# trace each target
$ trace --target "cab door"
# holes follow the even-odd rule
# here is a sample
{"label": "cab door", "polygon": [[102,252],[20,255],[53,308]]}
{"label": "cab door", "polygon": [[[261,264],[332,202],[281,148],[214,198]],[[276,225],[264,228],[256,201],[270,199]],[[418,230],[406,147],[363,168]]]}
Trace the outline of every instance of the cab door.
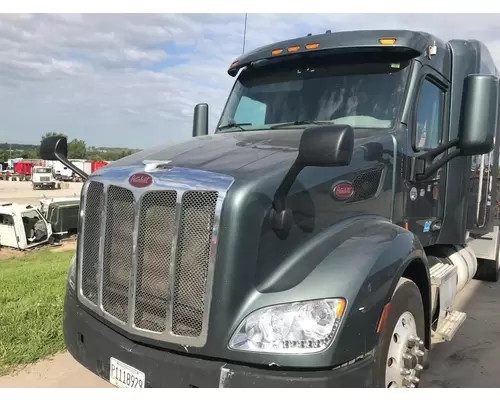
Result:
{"label": "cab door", "polygon": [[[414,99],[415,99],[409,126],[410,137],[408,143],[408,154],[411,160],[423,155],[441,145],[448,135],[449,95],[449,83],[432,68],[424,66],[421,70]],[[423,246],[435,244],[438,236],[444,214],[444,206],[446,183],[446,175],[448,164],[444,164],[440,169],[423,181],[415,181],[412,176],[408,176],[405,206],[408,229],[418,236]],[[434,158],[435,162],[446,153],[444,153]]]}

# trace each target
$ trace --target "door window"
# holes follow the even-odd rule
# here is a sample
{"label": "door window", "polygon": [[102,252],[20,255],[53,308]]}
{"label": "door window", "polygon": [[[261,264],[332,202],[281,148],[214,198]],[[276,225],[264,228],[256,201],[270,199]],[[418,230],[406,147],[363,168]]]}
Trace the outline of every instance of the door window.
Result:
{"label": "door window", "polygon": [[420,93],[417,107],[416,130],[416,150],[432,149],[435,148],[441,144],[444,112],[444,92],[437,86],[428,80],[424,80]]}

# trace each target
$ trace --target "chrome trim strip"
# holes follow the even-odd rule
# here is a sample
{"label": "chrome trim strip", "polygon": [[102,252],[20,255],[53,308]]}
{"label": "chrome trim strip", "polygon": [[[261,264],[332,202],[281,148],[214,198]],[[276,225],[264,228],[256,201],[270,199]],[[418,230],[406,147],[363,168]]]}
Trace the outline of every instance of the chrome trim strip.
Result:
{"label": "chrome trim strip", "polygon": [[[138,166],[119,168],[109,168],[93,175],[85,184],[82,193],[82,220],[80,233],[77,265],[78,271],[78,297],[82,304],[106,320],[120,327],[129,333],[136,335],[166,342],[197,347],[203,347],[207,340],[216,258],[222,208],[228,191],[234,182],[234,178],[230,176],[206,171],[175,167],[168,169],[147,171],[153,178],[153,183],[148,188],[133,188],[128,182],[128,178],[135,173],[144,173],[144,167]],[[161,190],[173,190],[177,192],[175,217],[176,223],[176,230],[173,238],[169,279],[169,290],[167,296],[169,306],[166,317],[166,332],[160,333],[135,327],[135,301],[137,286],[137,242],[139,230],[140,214],[143,196],[147,193]],[[172,334],[172,311],[177,253],[183,196],[186,191],[217,191],[218,195],[215,210],[207,272],[207,280],[201,334],[197,337],[189,337]],[[127,325],[105,311],[102,304],[103,266],[107,209],[107,192],[110,184],[130,190],[133,194],[135,201],[135,210],[133,232],[134,237],[133,258],[133,267],[130,275],[132,283],[129,287],[128,298],[128,320]],[[98,306],[95,305],[83,295],[82,284],[83,237],[85,230],[85,217],[87,193],[90,182],[101,182],[104,186],[104,202],[100,230],[98,293]]]}
{"label": "chrome trim strip", "polygon": [[398,145],[396,137],[392,134],[391,136],[393,144],[393,150],[392,173],[392,180],[391,187],[392,189],[391,202],[390,221],[393,222],[394,220],[394,213],[396,197],[396,183],[397,177],[398,159],[397,154],[398,156]]}
{"label": "chrome trim strip", "polygon": [[80,204],[79,227],[77,242],[77,255],[76,260],[77,272],[77,280],[76,284],[78,297],[82,303],[91,308],[95,307],[94,304],[87,300],[83,294],[82,281],[83,278],[81,265],[82,265],[83,254],[84,232],[84,225],[87,197],[87,191],[90,184],[90,180],[87,180],[82,187]]}
{"label": "chrome trim strip", "polygon": [[173,306],[175,286],[175,273],[177,261],[177,253],[179,234],[182,212],[182,199],[184,195],[184,191],[180,192],[177,192],[176,202],[175,219],[176,229],[172,239],[171,256],[171,260],[169,270],[168,295],[168,304],[169,306],[167,312],[167,322],[166,324],[168,332],[173,335],[172,331],[173,319]]}
{"label": "chrome trim strip", "polygon": [[[98,306],[100,311],[104,313],[103,302],[103,263],[104,259],[105,237],[107,216],[108,194],[108,186],[103,184],[103,203],[101,213],[101,225],[99,230],[100,234],[99,252],[98,275],[97,281],[98,285]],[[86,228],[83,226],[84,230]]]}
{"label": "chrome trim strip", "polygon": [[142,201],[144,194],[134,203],[134,216],[132,246],[133,244],[132,255],[132,266],[130,274],[130,279],[128,295],[128,329],[135,328],[135,305],[137,285],[137,244],[139,229],[139,225],[141,210]]}

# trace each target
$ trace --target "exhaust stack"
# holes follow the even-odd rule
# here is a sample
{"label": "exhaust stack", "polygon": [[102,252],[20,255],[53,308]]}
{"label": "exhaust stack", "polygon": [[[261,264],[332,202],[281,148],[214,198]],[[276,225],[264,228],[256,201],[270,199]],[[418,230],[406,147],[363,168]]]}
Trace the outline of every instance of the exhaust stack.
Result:
{"label": "exhaust stack", "polygon": [[194,110],[193,123],[193,127],[192,136],[195,137],[204,135],[208,135],[208,104],[204,103],[200,103],[195,106]]}

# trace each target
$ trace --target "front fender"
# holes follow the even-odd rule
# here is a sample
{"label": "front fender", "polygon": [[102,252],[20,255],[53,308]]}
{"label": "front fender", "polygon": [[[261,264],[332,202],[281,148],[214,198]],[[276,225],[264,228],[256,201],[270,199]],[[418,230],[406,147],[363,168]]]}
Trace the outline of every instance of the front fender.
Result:
{"label": "front fender", "polygon": [[239,321],[255,310],[269,305],[303,300],[333,297],[344,297],[347,301],[347,306],[335,341],[326,351],[316,354],[302,355],[270,355],[246,353],[247,361],[261,362],[272,362],[282,366],[323,368],[338,365],[357,358],[369,352],[375,347],[377,339],[377,326],[384,306],[390,300],[393,290],[406,267],[412,260],[419,259],[426,265],[427,259],[422,246],[417,238],[410,232],[381,217],[354,217],[332,227],[298,249],[279,266],[272,275],[263,280],[241,310]]}

